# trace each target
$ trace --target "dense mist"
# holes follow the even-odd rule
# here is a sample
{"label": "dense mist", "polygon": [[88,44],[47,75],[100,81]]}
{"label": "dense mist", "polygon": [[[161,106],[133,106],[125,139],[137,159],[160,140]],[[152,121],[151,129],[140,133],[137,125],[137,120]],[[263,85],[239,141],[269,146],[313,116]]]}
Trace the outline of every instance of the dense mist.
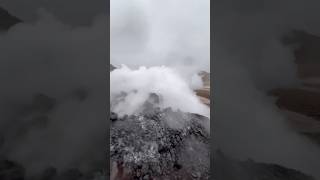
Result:
{"label": "dense mist", "polygon": [[[198,73],[203,70],[210,73],[210,53],[209,49],[210,35],[210,1],[206,0],[196,2],[192,0],[178,0],[172,1],[168,0],[160,1],[136,0],[121,0],[110,2],[110,35],[111,39],[110,44],[110,63],[119,68],[110,73],[110,90],[111,110],[121,115],[128,115],[140,113],[143,109],[144,105],[148,101],[150,94],[155,94],[160,97],[160,102],[154,105],[157,107],[166,108],[200,114],[209,117],[210,111],[208,107],[201,102],[193,90],[198,88],[202,88],[203,83]],[[207,128],[211,122],[207,122]],[[172,121],[178,121],[178,119]]]}
{"label": "dense mist", "polygon": [[154,93],[159,96],[159,102],[154,104],[161,108],[166,108],[171,107],[174,111],[178,110],[200,114],[209,117],[210,113],[209,108],[205,105],[201,103],[199,99],[192,90],[187,82],[177,73],[173,70],[164,66],[160,67],[157,66],[148,68],[142,67],[136,70],[133,70],[124,66],[113,71],[110,77],[110,92],[111,110],[120,115],[130,115],[141,112],[142,108],[147,100],[148,101],[150,94]]}
{"label": "dense mist", "polygon": [[25,166],[28,173],[36,173],[48,167],[53,167],[63,170],[70,168],[79,168],[84,171],[105,168],[105,144],[107,131],[106,114],[106,64],[107,57],[106,48],[106,23],[106,16],[96,16],[90,25],[73,27],[61,22],[55,15],[42,8],[34,22],[26,21],[10,28],[8,32],[1,32],[0,37],[1,60],[0,64],[1,80],[2,84],[1,93],[0,113],[1,135],[2,142],[0,150],[4,156]]}
{"label": "dense mist", "polygon": [[297,87],[300,83],[296,71],[294,60],[293,47],[284,45],[281,40],[293,30],[303,30],[310,33],[320,34],[320,30],[316,19],[320,5],[317,1],[239,1],[230,0],[226,1],[216,1],[213,5],[214,23],[213,36],[213,65],[215,91],[213,98],[215,104],[213,110],[214,146],[237,158],[244,159],[251,158],[258,161],[278,164],[297,169],[320,178],[318,170],[320,164],[319,147],[306,138],[299,135],[286,124],[286,115],[275,106],[275,99],[266,95],[269,89],[285,87]]}
{"label": "dense mist", "polygon": [[111,1],[110,25],[111,35],[111,46],[110,53],[111,63],[117,66],[124,64],[131,67],[148,66],[161,66],[163,65],[179,69],[181,74],[191,76],[189,75],[201,70],[210,71],[210,54],[209,50],[210,36],[210,0],[197,1],[189,0],[178,0],[172,1],[168,0],[152,2],[147,0],[135,0],[131,1],[125,0]]}

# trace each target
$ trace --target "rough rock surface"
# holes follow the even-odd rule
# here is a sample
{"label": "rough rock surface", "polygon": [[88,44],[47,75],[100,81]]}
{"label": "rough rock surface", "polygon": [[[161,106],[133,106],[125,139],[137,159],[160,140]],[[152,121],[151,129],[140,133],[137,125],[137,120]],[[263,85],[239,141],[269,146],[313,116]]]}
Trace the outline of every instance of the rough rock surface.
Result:
{"label": "rough rock surface", "polygon": [[[119,118],[114,112],[110,119],[112,121],[110,135],[110,153],[111,161],[117,164],[119,172],[119,166],[128,179],[209,179],[210,158],[209,149],[209,135],[206,131],[202,123],[208,119],[198,115],[180,112],[174,112],[170,109],[161,110],[155,108],[154,110],[142,113],[138,115],[127,116]],[[168,122],[170,118],[178,119],[184,123],[174,124]],[[118,178],[113,179],[121,179],[118,174]]]}

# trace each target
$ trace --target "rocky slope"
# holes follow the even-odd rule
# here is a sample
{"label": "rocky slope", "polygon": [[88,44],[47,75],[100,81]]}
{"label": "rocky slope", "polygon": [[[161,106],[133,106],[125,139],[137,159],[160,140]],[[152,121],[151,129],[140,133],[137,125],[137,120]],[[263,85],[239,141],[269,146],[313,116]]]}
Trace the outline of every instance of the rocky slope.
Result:
{"label": "rocky slope", "polygon": [[[127,116],[119,119],[116,114],[111,115],[110,148],[110,155],[112,163],[114,166],[112,170],[112,179],[190,179],[209,179],[210,158],[209,139],[209,135],[206,131],[203,125],[204,122],[209,120],[205,117],[193,114],[172,111],[170,108],[163,110],[153,108],[138,115]],[[178,124],[171,125],[176,122],[168,122],[170,118],[174,121],[182,121]]]}

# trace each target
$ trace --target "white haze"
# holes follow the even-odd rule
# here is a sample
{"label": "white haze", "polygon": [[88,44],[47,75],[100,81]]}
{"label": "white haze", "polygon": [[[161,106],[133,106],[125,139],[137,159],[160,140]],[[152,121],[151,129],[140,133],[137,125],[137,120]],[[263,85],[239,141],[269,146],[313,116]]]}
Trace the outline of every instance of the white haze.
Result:
{"label": "white haze", "polygon": [[[164,66],[160,67],[152,67],[148,68],[144,67],[140,67],[139,69],[133,70],[123,65],[121,68],[115,70],[110,73],[110,92],[111,110],[121,115],[131,115],[137,113],[141,110],[143,105],[148,99],[150,94],[154,93],[160,96],[161,101],[158,107],[165,108],[171,107],[174,110],[180,110],[186,112],[197,113],[209,117],[210,113],[209,108],[200,102],[199,98],[195,94],[184,79],[177,73],[174,70]],[[117,99],[121,93],[126,93],[127,95],[120,103]]]}
{"label": "white haze", "polygon": [[148,66],[160,66],[164,65],[180,69],[181,73],[190,77],[196,72],[200,70],[210,71],[210,15],[210,0],[204,0],[199,1],[189,0],[166,0],[160,1],[138,0],[112,0],[111,3],[110,21],[111,39],[111,63],[115,65],[125,64],[131,67]]}
{"label": "white haze", "polygon": [[318,21],[320,4],[316,1],[300,1],[296,0],[290,1],[261,1],[247,0],[243,1],[227,0],[223,0],[214,2],[214,39],[213,46],[214,70],[214,84],[215,90],[214,99],[215,105],[213,109],[214,119],[214,146],[221,149],[232,156],[243,159],[251,158],[262,162],[275,163],[300,170],[320,178],[320,174],[318,170],[320,166],[320,150],[319,145],[314,144],[308,139],[298,134],[288,127],[285,121],[285,115],[275,106],[275,99],[266,95],[268,90],[280,87],[296,87],[300,83],[297,77],[293,51],[290,47],[285,47],[280,41],[282,36],[294,29],[304,30],[310,33],[320,34],[320,27]]}
{"label": "white haze", "polygon": [[[141,111],[141,107],[148,98],[150,93],[157,93],[162,99],[161,108],[171,107],[175,110],[196,113],[209,117],[209,108],[200,102],[193,90],[202,87],[201,77],[197,73],[203,70],[210,72],[210,0],[204,0],[199,1],[189,0],[164,0],[160,1],[138,0],[112,0],[110,4],[111,8],[110,17],[110,35],[111,39],[110,44],[110,63],[120,68],[110,73],[110,94],[112,110],[122,115],[127,114],[134,114]],[[125,100],[120,102],[116,100],[121,92],[128,94]],[[122,64],[126,65],[121,67]]]}

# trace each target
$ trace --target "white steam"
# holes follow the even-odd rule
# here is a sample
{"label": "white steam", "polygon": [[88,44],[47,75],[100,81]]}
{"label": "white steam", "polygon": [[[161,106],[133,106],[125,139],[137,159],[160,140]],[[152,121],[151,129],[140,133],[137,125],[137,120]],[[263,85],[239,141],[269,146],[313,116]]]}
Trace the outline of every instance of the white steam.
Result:
{"label": "white steam", "polygon": [[210,0],[204,0],[199,1],[189,0],[166,0],[160,1],[138,0],[113,0],[110,4],[111,8],[110,17],[110,29],[111,45],[110,52],[111,64],[118,66],[122,63],[126,65],[110,73],[110,87],[111,109],[121,115],[139,113],[152,92],[160,97],[160,103],[156,105],[163,108],[171,107],[175,110],[200,114],[209,117],[210,112],[209,108],[202,103],[192,90],[203,86],[201,78],[196,74],[202,70],[210,72]]}
{"label": "white steam", "polygon": [[[115,70],[110,73],[110,90],[111,110],[121,115],[129,115],[137,113],[140,111],[143,105],[148,99],[150,94],[155,93],[160,97],[160,101],[158,107],[163,108],[171,107],[175,110],[200,114],[209,117],[210,115],[208,107],[201,103],[199,99],[192,90],[187,82],[177,73],[172,69],[164,66],[158,67],[152,67],[148,68],[144,67],[134,70],[124,66]],[[119,96],[124,93],[127,95],[119,101]]]}

